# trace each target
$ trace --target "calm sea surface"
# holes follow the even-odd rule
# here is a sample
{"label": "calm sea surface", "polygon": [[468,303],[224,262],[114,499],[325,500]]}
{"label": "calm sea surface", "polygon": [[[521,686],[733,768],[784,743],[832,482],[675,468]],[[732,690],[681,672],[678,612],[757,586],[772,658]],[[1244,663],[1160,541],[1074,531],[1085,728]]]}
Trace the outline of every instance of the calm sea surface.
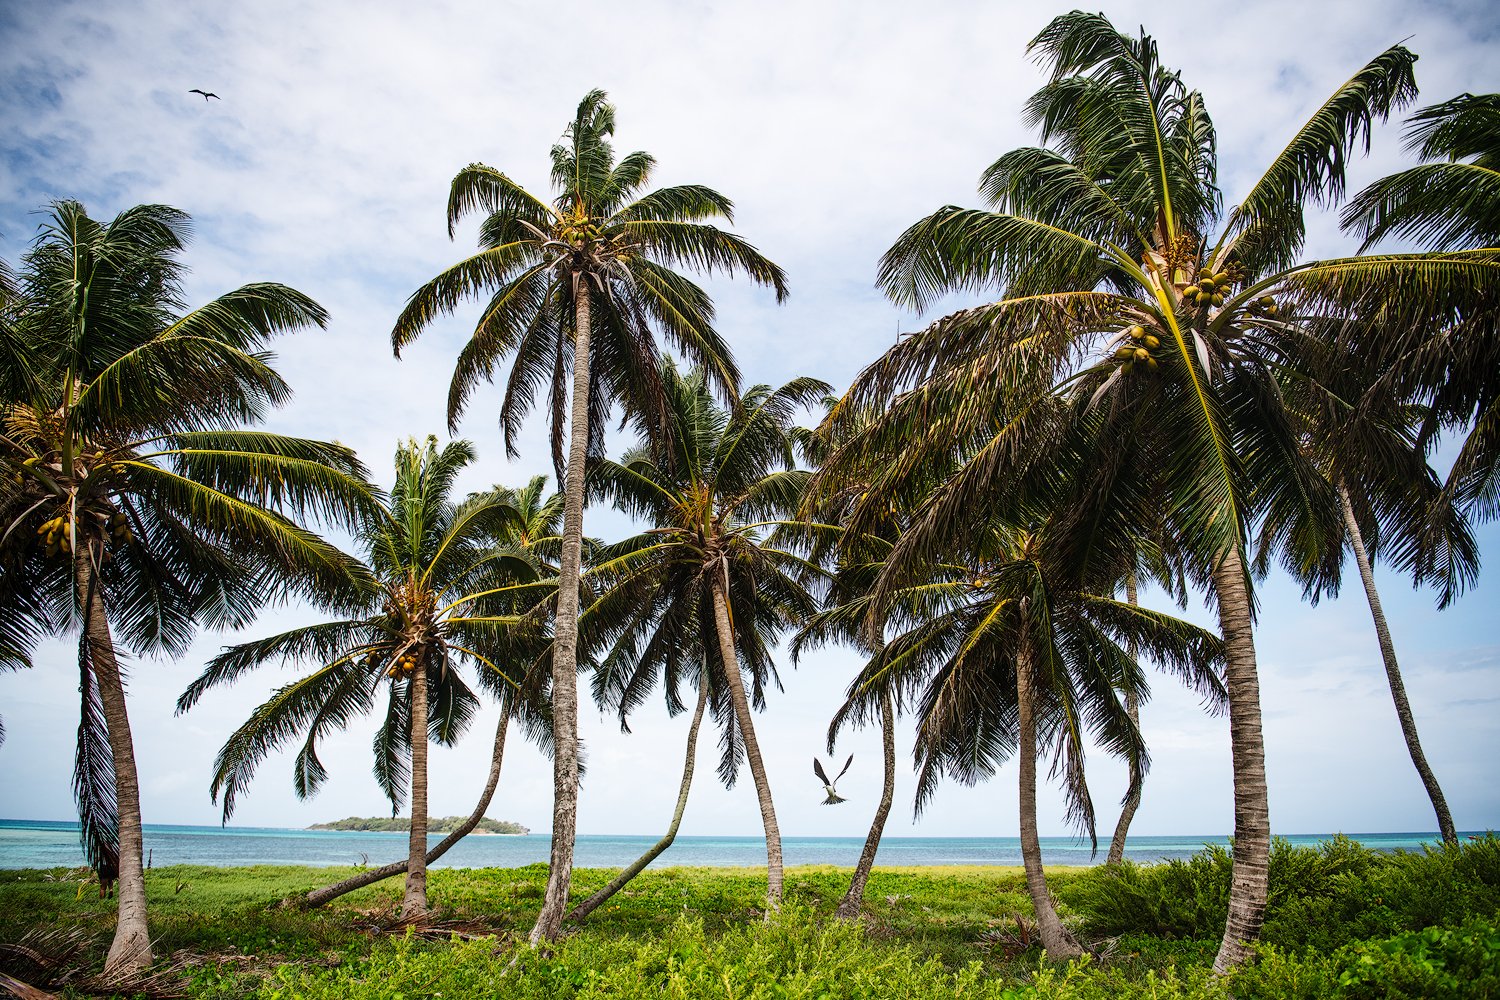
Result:
{"label": "calm sea surface", "polygon": [[[143,836],[154,866],[185,864],[213,866],[282,865],[342,865],[395,861],[406,855],[406,833],[370,833],[262,828],[146,825]],[[889,866],[962,865],[1020,865],[1018,837],[886,837],[881,844],[876,863]],[[83,864],[76,823],[0,820],[0,868],[76,867]],[[550,839],[547,835],[509,836],[469,836],[453,847],[435,867],[517,867],[547,861]],[[764,840],[758,837],[680,836],[653,866],[757,866],[765,863]],[[864,838],[822,837],[786,837],[783,845],[787,865],[822,864],[852,867],[857,860]],[[579,836],[575,863],[582,867],[622,867],[640,856],[657,838],[648,836]],[[1228,844],[1225,836],[1140,837],[1131,838],[1125,855],[1140,862],[1189,857],[1208,844]],[[1100,862],[1108,845],[1104,840],[1098,857],[1092,856],[1088,843],[1065,837],[1043,837],[1043,862],[1056,865],[1086,865]],[[1417,850],[1440,839],[1435,833],[1349,834],[1354,839],[1376,850]],[[1288,836],[1293,843],[1312,846],[1330,835]]]}

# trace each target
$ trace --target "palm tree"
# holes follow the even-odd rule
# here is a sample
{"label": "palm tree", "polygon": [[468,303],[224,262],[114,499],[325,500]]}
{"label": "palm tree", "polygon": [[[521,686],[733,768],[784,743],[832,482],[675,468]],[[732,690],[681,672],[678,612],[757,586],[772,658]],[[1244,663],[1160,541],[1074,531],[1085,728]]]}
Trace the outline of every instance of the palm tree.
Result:
{"label": "palm tree", "polygon": [[[496,485],[493,491],[503,504],[511,506],[515,516],[502,528],[500,540],[492,551],[496,557],[505,557],[514,574],[516,558],[531,568],[527,574],[540,578],[555,578],[557,571],[554,561],[559,540],[562,500],[560,494],[546,494],[546,476],[535,476],[523,488],[514,490]],[[486,781],[471,813],[425,854],[424,864],[429,867],[478,826],[486,814],[498,786],[510,724],[518,714],[528,737],[541,744],[551,741],[545,711],[530,706],[538,681],[535,658],[514,696],[504,697],[496,728]],[[285,904],[307,909],[318,907],[353,891],[408,871],[411,857],[405,857],[387,864],[367,869],[329,885],[317,888]],[[515,603],[520,611],[536,599],[521,593]],[[538,657],[545,657],[545,647],[538,651]]]}
{"label": "palm tree", "polygon": [[[577,802],[577,628],[585,463],[603,452],[603,428],[612,402],[621,402],[629,413],[666,417],[657,367],[659,333],[728,394],[738,377],[727,346],[712,328],[713,308],[707,293],[673,268],[744,274],[786,296],[783,272],[742,239],[704,221],[732,218],[732,202],[711,188],[689,184],[646,191],[655,162],[649,154],[635,151],[616,161],[611,143],[616,117],[602,90],[584,96],[562,142],[552,148],[552,180],[558,194],[550,205],[492,167],[473,163],[454,178],[448,206],[450,236],[461,217],[478,208],[485,212],[478,253],[446,270],[414,293],[392,331],[397,353],[431,322],[473,295],[488,294],[487,305],[457,363],[449,394],[449,424],[456,422],[474,388],[514,354],[500,413],[500,425],[512,455],[518,426],[544,387],[547,392],[554,466],[564,486],[564,521],[552,675],[553,721],[555,736],[553,841],[548,885],[531,941],[556,938],[566,906],[571,873]],[[563,459],[564,420],[568,422],[566,463]]]}
{"label": "palm tree", "polygon": [[[1142,578],[1154,583],[1184,611],[1188,605],[1188,593],[1185,576],[1170,540],[1158,535],[1153,538],[1136,538],[1137,549],[1134,568],[1127,571],[1123,582],[1126,601],[1133,605],[1139,604],[1138,587]],[[1106,866],[1123,861],[1129,828],[1142,799],[1144,775],[1137,760],[1127,761],[1128,769],[1127,789],[1106,856]],[[1122,695],[1126,710],[1133,724],[1139,728],[1139,701],[1135,691],[1125,690]],[[1128,648],[1132,659],[1138,655],[1137,649]]]}
{"label": "palm tree", "polygon": [[178,699],[178,712],[189,710],[205,692],[269,662],[311,663],[314,671],[276,690],[227,741],[217,757],[211,791],[227,821],[265,755],[306,735],[294,761],[294,789],[301,799],[313,795],[328,775],[316,748],[320,737],[375,707],[381,687],[389,689],[385,717],[374,739],[375,778],[396,811],[410,788],[412,814],[402,920],[419,920],[426,914],[427,743],[455,744],[478,708],[478,698],[456,669],[465,662],[475,667],[480,684],[508,705],[514,704],[528,665],[537,655],[537,638],[517,612],[518,599],[544,589],[528,559],[498,547],[517,515],[503,491],[489,491],[456,504],[451,497],[455,476],[475,458],[470,444],[458,440],[441,448],[433,436],[424,442],[410,441],[397,448],[395,488],[359,532],[376,582],[354,617],[312,625],[224,649]]}
{"label": "palm tree", "polygon": [[[898,344],[860,376],[844,399],[848,408],[891,407],[860,449],[916,436],[873,494],[906,496],[958,451],[967,461],[923,506],[891,557],[896,570],[974,518],[1017,478],[1046,477],[1058,437],[1054,386],[1068,389],[1074,427],[1090,431],[1071,446],[1092,448],[1093,516],[1104,519],[1129,509],[1188,548],[1193,579],[1213,595],[1226,645],[1236,809],[1235,865],[1228,919],[1215,967],[1220,972],[1244,958],[1263,921],[1270,831],[1245,543],[1251,521],[1268,493],[1316,490],[1314,469],[1298,452],[1291,422],[1278,403],[1274,373],[1290,354],[1300,327],[1275,294],[1334,273],[1378,274],[1378,265],[1359,259],[1299,264],[1306,205],[1335,203],[1344,191],[1345,166],[1371,129],[1415,94],[1411,53],[1396,45],[1345,82],[1295,135],[1235,208],[1221,220],[1215,131],[1203,98],[1161,63],[1153,38],[1121,34],[1102,16],[1075,12],[1055,18],[1030,45],[1051,67],[1050,81],[1027,103],[1026,116],[1051,146],[1014,150],[985,170],[980,187],[994,211],[945,207],[907,230],[882,260],[879,282],[896,302],[922,308],[947,291],[1000,288],[1000,300],[946,317]],[[1318,529],[1334,532],[1337,522],[1325,515]]]}
{"label": "palm tree", "polygon": [[596,680],[597,695],[625,717],[662,677],[670,709],[684,708],[679,692],[683,680],[694,682],[701,704],[705,697],[723,732],[720,777],[731,784],[742,758],[747,762],[756,788],[767,843],[769,907],[778,908],[782,892],[782,850],[774,805],[750,711],[763,705],[765,684],[777,681],[770,648],[777,638],[816,612],[817,599],[809,589],[822,575],[817,566],[795,550],[811,535],[831,528],[787,520],[799,504],[808,473],[795,468],[791,421],[799,408],[829,391],[826,384],[802,377],[776,389],[761,384],[746,390],[737,408],[727,411],[715,405],[707,375],[699,371],[681,375],[669,360],[660,373],[669,420],[662,438],[654,442],[645,416],[635,421],[643,446],[618,463],[601,460],[590,475],[599,496],[652,525],[640,535],[601,549],[591,575],[599,578],[599,595],[588,611],[590,642],[609,647]]}
{"label": "palm tree", "polygon": [[1443,794],[1422,749],[1393,644],[1373,577],[1372,560],[1378,555],[1418,581],[1437,582],[1443,607],[1478,577],[1478,552],[1468,524],[1423,454],[1419,431],[1428,408],[1406,404],[1395,391],[1390,372],[1368,372],[1356,363],[1362,356],[1339,351],[1336,336],[1308,341],[1299,353],[1294,370],[1286,372],[1280,392],[1299,422],[1300,443],[1326,482],[1320,495],[1336,505],[1342,531],[1332,535],[1306,526],[1310,513],[1305,499],[1273,505],[1261,524],[1256,570],[1264,574],[1273,555],[1279,555],[1286,570],[1304,586],[1304,593],[1315,604],[1324,593],[1338,593],[1346,550],[1354,555],[1372,615],[1390,690],[1408,752],[1429,796],[1444,840],[1456,844],[1458,836]]}
{"label": "palm tree", "polygon": [[243,429],[291,394],[263,349],[273,335],[324,323],[325,313],[306,296],[279,284],[253,283],[185,312],[179,257],[190,231],[187,215],[161,205],[138,205],[101,225],[78,202],[57,201],[22,261],[18,295],[8,307],[0,379],[5,391],[0,446],[0,516],[4,523],[0,575],[0,643],[9,666],[29,665],[34,643],[43,635],[78,633],[82,709],[74,781],[85,855],[105,880],[118,873],[119,918],[104,970],[107,981],[123,983],[151,964],[142,861],[140,796],[117,641],[138,655],[185,653],[197,627],[242,627],[265,601],[299,594],[336,607],[358,579],[358,566],[284,515],[352,524],[367,504],[360,464],[346,447]]}
{"label": "palm tree", "polygon": [[[1039,747],[1054,747],[1069,802],[1069,819],[1094,840],[1094,814],[1084,772],[1085,732],[1107,752],[1145,764],[1146,750],[1118,692],[1145,695],[1145,679],[1131,649],[1144,649],[1211,699],[1224,697],[1218,674],[1223,648],[1216,636],[1179,620],[1112,598],[1114,575],[1080,568],[1068,518],[1043,520],[1036,530],[1019,530],[998,522],[953,547],[964,552],[964,561],[929,564],[914,583],[893,591],[883,613],[896,634],[883,644],[854,681],[834,726],[894,696],[909,704],[917,716],[918,810],[929,800],[944,774],[969,785],[989,777],[1012,754],[1018,759],[1021,845],[1027,880],[1044,949],[1053,958],[1075,957],[1081,949],[1059,920],[1046,886],[1037,827],[1036,774]],[[858,621],[861,601],[854,601],[841,616],[844,622]]]}

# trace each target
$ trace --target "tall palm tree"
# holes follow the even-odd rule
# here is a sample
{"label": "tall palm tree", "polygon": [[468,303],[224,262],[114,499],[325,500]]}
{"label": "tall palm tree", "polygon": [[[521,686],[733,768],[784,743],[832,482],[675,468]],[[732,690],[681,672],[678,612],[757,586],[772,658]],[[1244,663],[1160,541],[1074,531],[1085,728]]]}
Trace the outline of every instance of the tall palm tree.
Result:
{"label": "tall palm tree", "polygon": [[610,647],[600,666],[599,692],[624,718],[662,677],[670,707],[681,710],[680,683],[693,682],[723,731],[720,777],[731,783],[743,758],[754,780],[766,838],[769,907],[778,908],[782,892],[782,849],[774,805],[750,711],[762,705],[765,684],[777,681],[769,646],[818,610],[813,588],[823,573],[799,551],[808,537],[829,527],[791,521],[809,474],[796,468],[791,423],[798,409],[829,392],[826,384],[802,377],[776,389],[761,384],[749,388],[733,411],[715,406],[708,377],[702,371],[681,375],[669,360],[660,374],[669,418],[664,435],[654,442],[645,416],[635,421],[643,446],[618,463],[601,460],[590,475],[599,496],[652,525],[639,535],[600,550],[595,570],[601,592],[588,611],[590,640]]}
{"label": "tall palm tree", "polygon": [[1443,840],[1457,844],[1456,828],[1440,785],[1423,751],[1373,574],[1373,559],[1382,554],[1395,569],[1438,585],[1442,607],[1478,577],[1478,550],[1465,517],[1424,456],[1420,428],[1428,409],[1403,402],[1388,372],[1367,372],[1355,363],[1362,357],[1339,350],[1336,337],[1307,342],[1281,385],[1283,397],[1298,419],[1301,444],[1327,482],[1323,495],[1336,504],[1342,530],[1334,535],[1306,528],[1309,513],[1305,502],[1273,504],[1262,523],[1256,569],[1263,573],[1274,554],[1315,604],[1324,592],[1338,593],[1346,551],[1353,554],[1371,613],[1387,679],[1408,753],[1431,801]]}
{"label": "tall palm tree", "polygon": [[[1312,465],[1297,452],[1292,424],[1278,403],[1274,373],[1292,349],[1299,327],[1275,295],[1332,273],[1378,274],[1378,265],[1359,259],[1299,264],[1306,206],[1337,202],[1344,190],[1345,164],[1369,137],[1370,128],[1413,97],[1412,54],[1399,45],[1385,51],[1341,85],[1277,155],[1235,208],[1220,217],[1216,135],[1203,98],[1161,63],[1153,38],[1121,34],[1103,16],[1075,12],[1055,18],[1030,45],[1050,67],[1050,80],[1025,106],[1045,145],[1008,152],[985,171],[980,186],[993,211],[944,207],[906,231],[882,260],[879,282],[896,302],[921,308],[945,292],[998,287],[1000,300],[946,317],[898,344],[857,379],[844,404],[851,408],[892,405],[861,448],[919,431],[920,444],[902,451],[877,494],[910,494],[958,450],[968,460],[922,508],[892,554],[896,569],[970,520],[1017,477],[1046,476],[1058,425],[1053,387],[1068,388],[1073,427],[1093,429],[1094,517],[1108,519],[1129,508],[1188,548],[1194,581],[1210,589],[1226,645],[1236,811],[1235,870],[1225,934],[1214,966],[1221,971],[1244,958],[1263,921],[1270,833],[1245,538],[1265,493],[1317,490]],[[1337,530],[1326,513],[1319,530]]]}
{"label": "tall palm tree", "polygon": [[[1067,519],[1043,520],[1035,530],[1014,528],[998,522],[952,546],[965,560],[928,565],[918,580],[893,592],[883,612],[894,633],[855,679],[835,725],[896,695],[916,714],[917,804],[920,811],[944,774],[969,785],[987,778],[1013,754],[1018,761],[1021,848],[1041,941],[1049,957],[1066,958],[1081,953],[1052,906],[1041,862],[1036,806],[1036,772],[1040,748],[1053,747],[1069,804],[1068,818],[1093,840],[1094,814],[1084,768],[1085,732],[1105,751],[1145,764],[1146,750],[1120,698],[1121,690],[1142,698],[1147,686],[1132,649],[1143,649],[1210,698],[1221,699],[1221,643],[1215,635],[1181,621],[1113,598],[1113,575],[1079,566],[1072,541],[1060,544],[1058,537],[1073,530]],[[859,619],[858,600],[842,614],[847,623]]]}
{"label": "tall palm tree", "polygon": [[427,743],[455,744],[478,708],[478,698],[456,669],[465,662],[476,669],[479,683],[508,705],[514,703],[529,662],[537,656],[537,638],[516,608],[519,599],[543,589],[529,560],[497,547],[518,515],[503,490],[477,494],[458,504],[452,498],[454,478],[475,457],[471,445],[460,440],[439,448],[435,437],[409,441],[397,449],[395,488],[359,531],[376,582],[354,617],[307,626],[224,649],[178,699],[178,712],[189,710],[205,692],[270,662],[312,663],[314,671],[277,689],[228,739],[217,757],[211,790],[227,821],[264,756],[296,739],[304,740],[294,762],[294,788],[299,798],[313,795],[327,776],[316,744],[328,731],[344,728],[354,716],[374,709],[381,687],[388,689],[385,717],[374,739],[374,776],[396,811],[410,788],[412,814],[402,919],[417,920],[426,914]]}
{"label": "tall palm tree", "polygon": [[[448,205],[449,233],[473,209],[485,211],[478,253],[446,270],[414,293],[391,334],[397,353],[434,319],[472,296],[488,295],[487,305],[455,368],[449,396],[449,424],[456,422],[478,381],[490,379],[505,358],[514,355],[500,412],[500,424],[511,453],[520,423],[544,387],[548,396],[553,460],[565,495],[552,683],[555,740],[553,841],[547,890],[530,940],[554,939],[560,928],[570,885],[577,802],[577,624],[586,460],[602,454],[604,424],[612,403],[621,402],[627,411],[665,420],[658,370],[658,333],[729,394],[738,378],[728,347],[713,329],[713,305],[704,290],[673,268],[744,274],[786,296],[783,271],[741,238],[707,223],[719,217],[732,222],[732,202],[711,188],[689,184],[646,191],[656,160],[645,152],[633,152],[616,161],[611,141],[616,116],[603,91],[586,94],[562,142],[552,148],[552,179],[557,195],[551,204],[531,194],[501,171],[476,163],[454,177]],[[562,459],[566,420],[567,460]]]}
{"label": "tall palm tree", "polygon": [[[546,494],[546,476],[535,476],[520,490],[496,486],[493,491],[503,504],[508,504],[516,515],[506,523],[491,553],[506,560],[515,574],[515,558],[531,568],[528,574],[545,580],[557,577],[555,558],[559,540],[562,500],[560,494]],[[429,867],[478,826],[485,816],[498,786],[508,734],[512,721],[519,718],[527,736],[540,744],[551,741],[545,711],[533,708],[530,703],[538,689],[537,660],[533,660],[517,691],[503,699],[492,745],[492,753],[485,784],[470,814],[425,854],[424,864]],[[410,856],[383,865],[366,869],[334,883],[310,891],[286,904],[306,909],[321,906],[348,893],[408,871]],[[536,596],[521,591],[514,602],[517,611],[535,606]],[[545,646],[538,651],[538,658],[546,658]]]}
{"label": "tall palm tree", "polygon": [[164,206],[143,204],[99,224],[75,201],[55,202],[21,265],[18,296],[8,307],[0,363],[4,428],[0,428],[0,646],[9,665],[29,664],[35,641],[43,635],[79,634],[81,713],[74,781],[85,855],[105,879],[118,873],[119,918],[104,970],[107,980],[123,982],[151,964],[142,860],[140,795],[117,642],[139,655],[185,653],[197,628],[243,627],[265,601],[299,594],[336,608],[359,579],[359,566],[285,515],[351,525],[368,505],[361,465],[345,447],[244,429],[291,395],[264,348],[274,335],[324,323],[325,312],[307,297],[280,284],[252,283],[188,311],[182,298],[180,254],[191,231],[186,214]]}

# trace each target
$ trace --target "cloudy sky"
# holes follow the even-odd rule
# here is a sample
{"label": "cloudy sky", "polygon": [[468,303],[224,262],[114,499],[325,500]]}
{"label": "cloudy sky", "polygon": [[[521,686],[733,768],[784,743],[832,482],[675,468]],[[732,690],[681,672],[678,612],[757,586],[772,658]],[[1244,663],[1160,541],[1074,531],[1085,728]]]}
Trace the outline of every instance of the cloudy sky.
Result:
{"label": "cloudy sky", "polygon": [[[531,3],[49,3],[0,0],[0,254],[16,263],[51,199],[79,198],[99,220],[139,202],[167,202],[194,217],[188,297],[194,304],[251,280],[277,280],[309,293],[331,311],[330,327],[283,340],[278,365],[298,395],[272,422],[273,429],[350,443],[380,476],[399,437],[443,432],[447,378],[474,310],[435,325],[398,363],[388,347],[390,326],[410,291],[473,247],[472,226],[450,242],[443,222],[448,181],[475,160],[501,168],[534,192],[547,191],[547,155],[585,91],[603,87],[618,108],[617,150],[646,149],[658,158],[657,184],[708,183],[736,201],[735,228],[788,271],[793,295],[782,308],[747,283],[712,282],[725,332],[749,380],[777,383],[807,373],[841,386],[904,330],[923,320],[890,307],[872,288],[876,259],[904,227],[944,203],[974,204],[978,173],[1004,151],[1029,142],[1018,109],[1042,81],[1024,46],[1063,4],[996,2]],[[1292,0],[1215,6],[1211,16],[1163,14],[1160,5],[1112,3],[1107,12],[1123,30],[1143,24],[1160,39],[1162,57],[1205,95],[1219,131],[1222,184],[1230,204],[1318,104],[1359,66],[1401,39],[1418,53],[1423,102],[1496,89],[1497,11],[1483,3],[1334,2],[1316,8]],[[1429,830],[1436,824],[1403,748],[1359,589],[1310,609],[1284,579],[1272,576],[1261,591],[1260,647],[1273,826],[1280,833]],[[1500,791],[1491,771],[1500,743],[1500,633],[1494,617],[1500,530],[1481,530],[1490,576],[1447,613],[1391,575],[1380,579],[1426,749],[1463,830],[1500,826]],[[172,716],[173,700],[226,638],[206,633],[183,661],[134,661],[129,695],[148,823],[217,823],[207,791],[213,757],[225,736],[286,674],[273,669],[209,696],[186,718]],[[857,660],[835,649],[781,669],[785,687],[758,722],[784,834],[862,835],[879,789],[879,734],[855,731],[839,747],[857,758],[841,787],[851,804],[827,810],[808,766]],[[0,707],[9,735],[0,752],[0,818],[72,818],[69,782],[77,707],[73,653],[54,643],[27,673],[0,676]],[[1142,719],[1155,758],[1135,830],[1155,834],[1224,834],[1233,828],[1227,726],[1162,677]],[[654,706],[635,717],[631,736],[592,708],[582,712],[589,769],[578,819],[581,833],[654,833],[669,819],[687,720]],[[386,808],[370,774],[368,724],[328,743],[329,782],[312,802],[294,798],[288,757],[268,759],[234,817],[236,825],[295,826]],[[1014,767],[983,787],[942,789],[919,820],[899,807],[888,829],[894,835],[1014,835]],[[494,420],[498,391],[477,393],[459,431],[480,448],[468,488],[550,472],[539,422],[529,428],[519,461],[506,461]],[[482,782],[494,717],[486,713],[459,748],[433,754],[433,813],[467,813]],[[550,827],[550,764],[514,741],[491,816]],[[727,791],[702,767],[684,834],[756,834],[760,824],[749,779]],[[1353,187],[1402,165],[1398,127],[1379,130],[1370,158],[1353,165]],[[1097,754],[1090,772],[1105,837],[1124,783],[1123,769]],[[1330,219],[1312,225],[1314,254],[1347,250]],[[265,613],[253,634],[311,619],[295,606]],[[591,535],[617,538],[627,523],[601,509],[585,522]],[[1042,797],[1042,833],[1065,833],[1057,796]],[[910,804],[911,775],[903,768],[897,802]]]}

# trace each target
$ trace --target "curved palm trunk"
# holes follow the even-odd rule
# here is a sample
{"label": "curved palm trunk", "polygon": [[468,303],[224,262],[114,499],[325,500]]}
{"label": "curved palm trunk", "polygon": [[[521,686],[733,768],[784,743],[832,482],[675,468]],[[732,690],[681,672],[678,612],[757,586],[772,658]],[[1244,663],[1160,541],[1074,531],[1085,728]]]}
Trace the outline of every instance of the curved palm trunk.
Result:
{"label": "curved palm trunk", "polygon": [[1225,931],[1212,970],[1219,975],[1249,957],[1249,945],[1259,936],[1267,901],[1270,828],[1257,664],[1250,610],[1250,595],[1238,546],[1232,547],[1212,573],[1226,658],[1225,676],[1229,707],[1235,810],[1235,822],[1232,879]]}
{"label": "curved palm trunk", "polygon": [[1016,687],[1018,714],[1019,809],[1021,849],[1027,887],[1033,903],[1040,938],[1046,955],[1054,959],[1067,959],[1081,955],[1082,949],[1061,923],[1047,887],[1042,862],[1036,817],[1037,807],[1036,793],[1037,747],[1030,651],[1023,646],[1016,664]]}
{"label": "curved palm trunk", "polygon": [[624,869],[603,888],[574,907],[567,915],[566,920],[581,922],[671,846],[680,828],[694,775],[697,743],[700,726],[707,702],[708,686],[705,680],[700,686],[699,696],[688,734],[684,769],[674,813],[668,830],[661,839],[633,863]]}
{"label": "curved palm trunk", "polygon": [[715,620],[724,672],[729,686],[736,717],[745,745],[747,760],[755,785],[765,833],[768,864],[767,902],[769,910],[778,910],[781,902],[783,882],[783,860],[781,838],[768,782],[754,729],[733,643],[733,630],[726,597],[720,580],[716,578],[711,588]]}
{"label": "curved palm trunk", "polygon": [[860,915],[863,897],[893,800],[895,780],[895,724],[893,698],[888,689],[882,693],[881,706],[882,735],[884,768],[882,794],[848,890],[835,911],[835,915],[842,919],[854,919]]}
{"label": "curved palm trunk", "polygon": [[[512,706],[508,700],[502,710],[495,737],[491,763],[487,782],[474,809],[468,817],[425,855],[425,865],[430,866],[476,827],[488,809],[498,784]],[[316,908],[348,893],[407,871],[411,860],[407,858],[377,868],[368,870],[328,886],[311,891],[300,899],[284,901],[283,905],[290,905],[305,909]]]}
{"label": "curved palm trunk", "polygon": [[576,321],[569,452],[564,499],[564,524],[554,636],[551,697],[554,740],[554,809],[549,874],[542,907],[529,936],[532,944],[557,938],[568,900],[576,830],[578,782],[577,749],[577,643],[585,469],[589,431],[591,305],[586,277],[575,276]]}
{"label": "curved palm trunk", "polygon": [[412,785],[408,867],[401,916],[403,920],[421,919],[427,912],[426,882],[427,878],[425,858],[427,846],[428,806],[427,769],[428,751],[428,689],[425,663],[419,663],[412,671],[410,695],[411,703],[410,735],[412,755]]}
{"label": "curved palm trunk", "polygon": [[[1106,864],[1116,864],[1122,861],[1129,828],[1141,800],[1143,778],[1138,760],[1129,760],[1129,786],[1106,859]],[[1126,691],[1125,706],[1132,724],[1139,730],[1139,710],[1138,699],[1134,691]],[[1126,594],[1128,602],[1133,606],[1138,605],[1138,597],[1135,573],[1131,572],[1126,578]],[[1137,652],[1132,642],[1129,652],[1134,659]]]}
{"label": "curved palm trunk", "polygon": [[1421,747],[1412,711],[1407,696],[1388,626],[1376,587],[1372,568],[1352,506],[1347,488],[1341,481],[1339,492],[1346,525],[1372,616],[1387,678],[1402,733],[1410,756],[1434,808],[1443,840],[1451,845],[1458,842],[1456,828],[1442,791]]}
{"label": "curved palm trunk", "polygon": [[148,925],[143,863],[143,840],[138,777],[123,684],[101,593],[94,578],[91,549],[86,548],[75,555],[75,579],[83,609],[90,664],[97,682],[115,771],[119,848],[117,928],[105,961],[104,981],[117,984],[143,972],[153,961]]}

